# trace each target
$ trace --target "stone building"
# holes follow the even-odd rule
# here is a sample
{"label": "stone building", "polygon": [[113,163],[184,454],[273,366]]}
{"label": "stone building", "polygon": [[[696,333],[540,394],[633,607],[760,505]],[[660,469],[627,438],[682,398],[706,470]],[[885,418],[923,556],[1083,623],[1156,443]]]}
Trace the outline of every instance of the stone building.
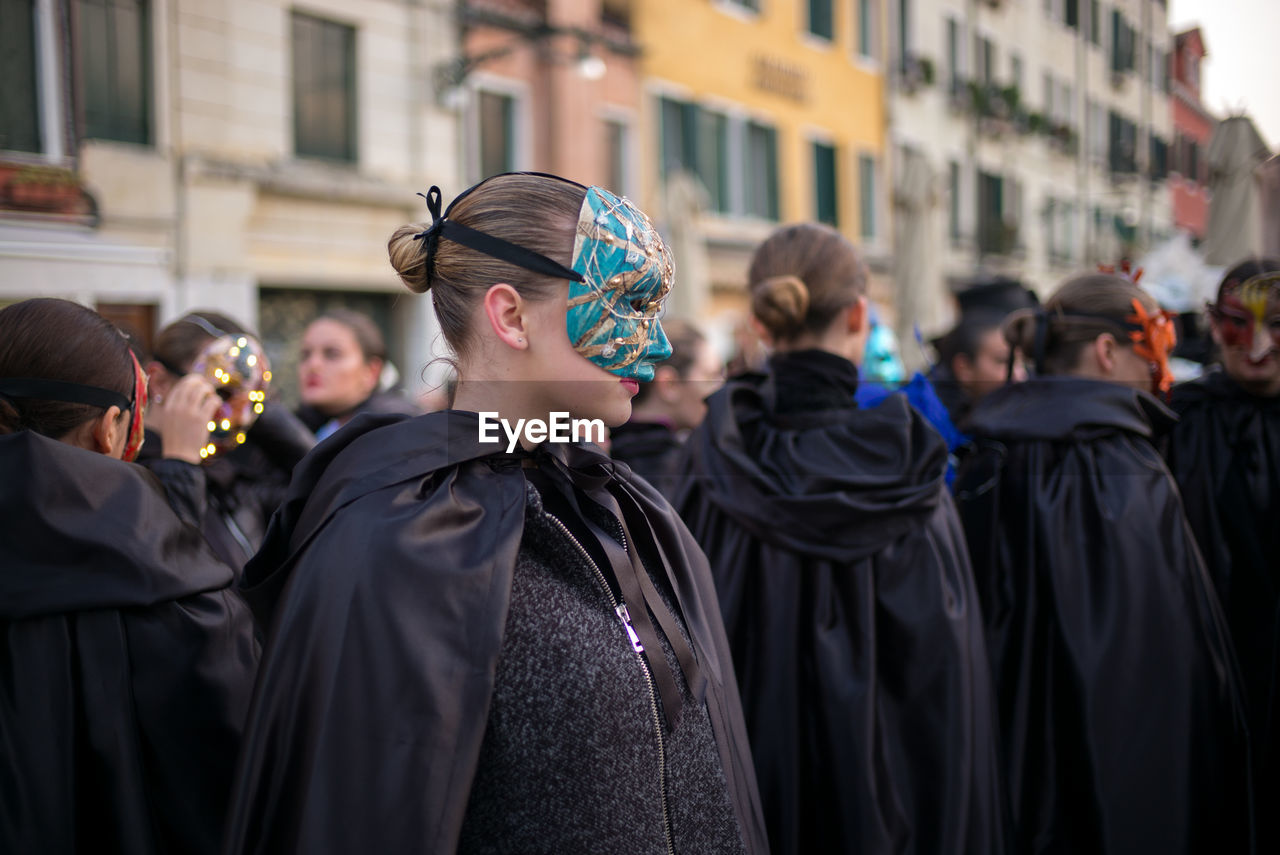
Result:
{"label": "stone building", "polygon": [[0,127],[0,301],[39,295],[64,296],[95,306],[146,340],[157,326],[190,308],[217,308],[261,329],[287,388],[297,335],[319,309],[339,303],[370,312],[390,336],[392,355],[413,387],[429,361],[436,328],[426,300],[409,297],[386,262],[385,241],[397,225],[426,216],[417,193],[433,182],[456,191],[462,174],[456,115],[433,98],[432,69],[456,55],[457,28],[449,5],[406,0],[1,0],[0,55],[5,57],[7,77]]}

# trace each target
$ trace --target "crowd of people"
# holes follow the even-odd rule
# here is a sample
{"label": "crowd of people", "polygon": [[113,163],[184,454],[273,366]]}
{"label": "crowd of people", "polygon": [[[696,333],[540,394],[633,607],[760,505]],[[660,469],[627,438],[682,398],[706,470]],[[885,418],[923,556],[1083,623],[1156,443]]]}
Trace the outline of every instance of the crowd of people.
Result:
{"label": "crowd of people", "polygon": [[[0,852],[245,853],[447,852],[884,853],[1264,853],[1280,848],[1280,823],[1268,810],[1280,793],[1280,533],[1280,260],[1247,259],[1227,272],[1205,314],[1217,357],[1196,379],[1173,383],[1174,321],[1130,274],[1081,271],[1041,299],[1014,279],[983,279],[961,294],[958,324],[937,340],[934,369],[907,382],[870,384],[873,326],[863,257],[839,231],[815,223],[781,226],[756,248],[747,275],[752,320],[768,358],[727,364],[695,322],[662,317],[676,274],[662,236],[629,200],[555,176],[518,172],[486,179],[445,205],[437,188],[426,194],[429,217],[389,236],[389,261],[408,289],[431,301],[452,354],[455,381],[427,406],[387,391],[388,353],[376,323],[344,309],[314,319],[300,343],[298,410],[272,395],[269,359],[253,331],[218,311],[189,312],[161,329],[146,354],[88,307],[43,297],[0,308],[0,840]],[[558,413],[611,428],[609,442],[557,441],[528,427]],[[487,416],[526,428],[515,443],[485,441]]]}

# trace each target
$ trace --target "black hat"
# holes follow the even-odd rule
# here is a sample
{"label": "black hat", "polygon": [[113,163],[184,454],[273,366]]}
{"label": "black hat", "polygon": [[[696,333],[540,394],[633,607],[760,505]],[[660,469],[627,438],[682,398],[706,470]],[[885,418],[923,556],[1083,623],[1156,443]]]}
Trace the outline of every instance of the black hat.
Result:
{"label": "black hat", "polygon": [[1035,307],[1040,304],[1037,295],[1017,280],[1001,276],[988,276],[971,279],[955,293],[961,316],[977,313],[1006,315],[1019,309]]}

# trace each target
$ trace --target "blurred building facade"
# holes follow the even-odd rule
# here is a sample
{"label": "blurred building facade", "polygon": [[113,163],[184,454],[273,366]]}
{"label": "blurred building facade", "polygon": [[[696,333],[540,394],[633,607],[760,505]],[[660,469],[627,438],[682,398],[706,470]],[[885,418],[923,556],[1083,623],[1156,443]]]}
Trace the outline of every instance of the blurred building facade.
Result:
{"label": "blurred building facade", "polygon": [[1208,150],[1217,121],[1201,100],[1201,85],[1202,62],[1208,54],[1201,29],[1194,28],[1176,35],[1172,71],[1172,83],[1174,138],[1170,181],[1173,197],[1174,223],[1177,228],[1187,232],[1197,243],[1206,236],[1209,205],[1208,170]]}
{"label": "blurred building facade", "polygon": [[836,2],[824,0],[639,0],[633,7],[633,31],[641,46],[643,147],[639,167],[641,200],[661,223],[681,232],[693,228],[695,247],[676,256],[682,294],[676,311],[714,320],[744,310],[747,266],[754,248],[779,222],[822,221],[839,229],[862,249],[872,268],[872,299],[893,302],[887,278],[891,245],[885,153],[884,21],[879,2]]}
{"label": "blurred building facade", "polygon": [[[948,290],[979,270],[1019,275],[1037,289],[1048,290],[1072,271],[1136,254],[1169,234],[1174,220],[1167,178],[1173,129],[1167,62],[1172,49],[1165,0],[892,0],[890,97],[892,161],[900,166],[894,184],[905,181],[900,169],[914,160],[924,165],[934,188],[919,245],[928,248],[929,269],[896,287],[926,332],[949,324]],[[920,250],[901,246],[898,254]]]}
{"label": "blurred building facade", "polygon": [[448,6],[406,0],[3,0],[3,47],[16,75],[7,83],[0,149],[0,301],[43,295],[65,296],[97,307],[146,340],[156,326],[190,308],[218,308],[262,330],[283,378],[302,327],[318,310],[340,303],[369,311],[384,327],[407,377],[429,362],[436,328],[426,299],[409,298],[386,261],[385,242],[396,226],[425,216],[416,192],[435,182],[455,189],[461,182],[457,116],[432,98],[431,69],[456,53],[457,26]]}
{"label": "blurred building facade", "polygon": [[462,0],[457,4],[463,50],[453,62],[436,69],[437,97],[458,113],[461,123],[461,163],[467,184],[512,169],[556,173],[588,185],[603,185],[623,195],[635,193],[634,164],[638,134],[640,84],[637,58],[639,47],[632,37],[630,0]]}

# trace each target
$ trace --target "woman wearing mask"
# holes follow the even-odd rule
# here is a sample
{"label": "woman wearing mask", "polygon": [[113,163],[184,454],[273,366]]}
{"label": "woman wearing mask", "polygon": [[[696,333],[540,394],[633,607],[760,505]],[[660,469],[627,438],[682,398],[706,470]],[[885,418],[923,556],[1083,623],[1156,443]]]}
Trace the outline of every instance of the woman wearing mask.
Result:
{"label": "woman wearing mask", "polygon": [[1151,442],[1172,424],[1172,414],[1150,393],[1168,388],[1167,356],[1175,341],[1172,326],[1153,299],[1126,277],[1088,273],[1065,282],[1041,309],[1016,312],[1006,323],[1008,343],[1029,356],[1036,368],[1035,378],[991,392],[974,409],[968,423],[978,451],[962,468],[956,490],[977,576],[1000,704],[1006,771],[1018,851],[1207,853],[1251,851],[1246,737],[1233,654],[1216,596],[1187,526],[1177,487]]}
{"label": "woman wearing mask", "polygon": [[[269,518],[284,498],[294,466],[316,442],[311,432],[287,409],[266,398],[272,376],[255,338],[235,320],[214,311],[190,312],[159,330],[147,369],[152,397],[146,417],[146,440],[138,460],[158,476],[178,513],[201,529],[218,556],[239,572],[263,542]],[[218,394],[212,402],[202,393],[213,386]]]}
{"label": "woman wearing mask", "polygon": [[142,412],[147,400],[146,379],[121,333],[97,313],[69,301],[36,298],[0,309],[0,524],[0,737],[5,761],[0,764],[0,852],[217,853],[240,728],[247,708],[258,654],[249,611],[231,589],[233,572],[212,555],[198,531],[177,519],[156,482],[145,470],[129,464],[142,440]]}
{"label": "woman wearing mask", "polygon": [[395,415],[362,418],[322,444],[302,463],[265,547],[246,572],[247,596],[271,629],[242,757],[228,852],[762,852],[765,846],[734,677],[704,559],[664,500],[644,482],[628,480],[593,444],[549,440],[546,429],[557,413],[610,426],[626,421],[637,386],[670,351],[657,318],[672,281],[671,257],[645,215],[607,191],[536,173],[493,176],[455,199],[442,216],[439,189],[427,194],[433,223],[402,227],[388,244],[393,265],[411,291],[430,292],[445,337],[456,354],[459,381],[453,409],[410,419]]}
{"label": "woman wearing mask", "polygon": [[869,410],[855,406],[858,367],[868,335],[865,268],[853,246],[832,228],[806,223],[779,229],[756,250],[748,276],[757,330],[774,351],[765,372],[733,378],[709,400],[709,415],[688,440],[688,477],[676,506],[709,557],[739,678],[772,850],[776,853],[842,852],[997,853],[1004,851],[994,707],[977,600],[960,526],[944,482],[948,454],[942,438],[898,395]]}
{"label": "woman wearing mask", "polygon": [[317,439],[325,439],[358,414],[362,412],[416,414],[420,411],[398,394],[380,389],[387,362],[386,348],[382,334],[372,319],[361,313],[346,309],[336,309],[322,315],[310,324],[304,334],[299,365],[302,406],[297,414],[316,434]]}
{"label": "woman wearing mask", "polygon": [[1166,445],[1166,458],[1181,491],[1189,521],[1216,587],[1232,636],[1243,683],[1253,755],[1254,804],[1258,807],[1258,852],[1280,851],[1280,817],[1263,808],[1280,800],[1280,527],[1276,523],[1280,516],[1280,259],[1252,259],[1234,266],[1224,277],[1210,311],[1211,334],[1220,354],[1220,364],[1198,379],[1173,387],[1171,405],[1180,418]]}

